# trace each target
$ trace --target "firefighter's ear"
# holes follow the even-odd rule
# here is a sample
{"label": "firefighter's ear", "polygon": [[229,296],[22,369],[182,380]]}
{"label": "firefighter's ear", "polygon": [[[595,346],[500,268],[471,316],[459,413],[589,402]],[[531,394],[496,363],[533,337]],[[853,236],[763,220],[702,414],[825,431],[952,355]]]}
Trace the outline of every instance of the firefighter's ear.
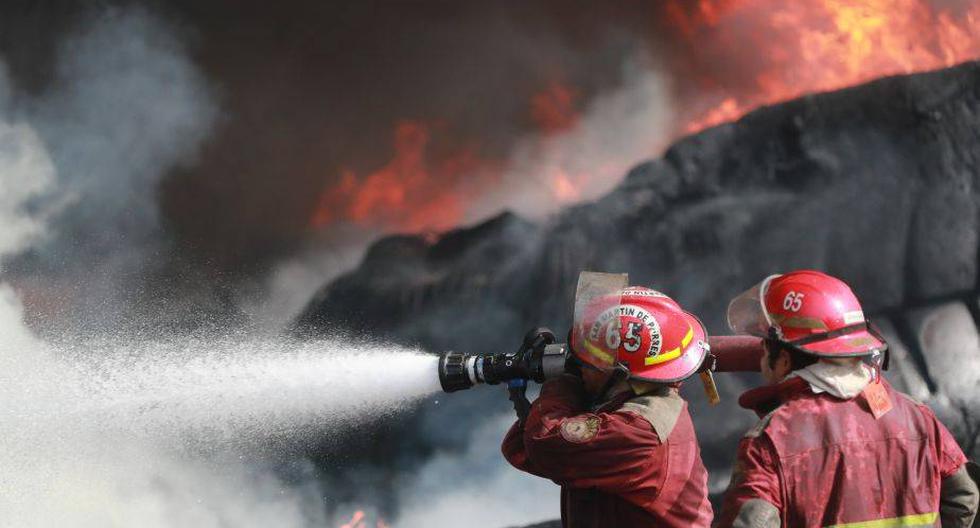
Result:
{"label": "firefighter's ear", "polygon": [[792,370],[792,363],[790,355],[785,349],[777,344],[767,341],[765,344],[765,353],[760,362],[761,372],[764,378],[770,383],[777,383],[783,380]]}
{"label": "firefighter's ear", "polygon": [[792,361],[790,353],[784,348],[780,347],[775,363],[773,367],[773,372],[777,380],[781,380],[792,372]]}

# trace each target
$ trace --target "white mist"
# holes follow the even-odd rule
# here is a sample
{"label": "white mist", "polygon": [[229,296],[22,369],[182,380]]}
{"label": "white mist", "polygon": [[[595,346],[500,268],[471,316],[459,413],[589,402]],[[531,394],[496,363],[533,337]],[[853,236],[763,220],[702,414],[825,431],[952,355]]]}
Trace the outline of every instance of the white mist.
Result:
{"label": "white mist", "polygon": [[51,345],[31,338],[19,323],[17,300],[4,290],[0,334],[13,339],[0,344],[0,431],[0,510],[5,514],[0,526],[46,526],[306,526],[325,522],[316,508],[315,483],[287,487],[262,466],[262,459],[274,451],[286,452],[307,442],[324,442],[342,434],[357,435],[358,427],[400,410],[439,389],[435,356],[382,347],[355,349],[341,342],[240,341],[232,339],[137,343],[84,342],[68,346]]}

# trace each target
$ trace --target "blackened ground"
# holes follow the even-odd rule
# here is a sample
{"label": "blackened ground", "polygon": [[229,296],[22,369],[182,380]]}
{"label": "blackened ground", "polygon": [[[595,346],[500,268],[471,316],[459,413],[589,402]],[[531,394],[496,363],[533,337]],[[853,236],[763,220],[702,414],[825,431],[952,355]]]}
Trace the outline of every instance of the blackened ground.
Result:
{"label": "blackened ground", "polygon": [[[728,299],[771,273],[813,267],[847,280],[886,333],[894,351],[890,377],[899,388],[933,405],[975,457],[980,426],[980,347],[978,343],[978,193],[980,189],[980,64],[969,63],[937,72],[881,79],[855,88],[808,97],[757,110],[739,120],[681,140],[661,158],[638,164],[614,191],[592,203],[574,207],[540,226],[509,215],[437,238],[399,237],[378,241],[357,269],[324,287],[296,323],[297,333],[314,335],[338,329],[364,330],[402,342],[419,344],[431,350],[496,351],[514,348],[527,328],[544,324],[562,332],[568,328],[575,280],[582,269],[630,273],[631,283],[659,288],[702,317],[712,333],[726,333],[723,314]],[[734,404],[738,392],[759,381],[751,377],[719,376],[724,403],[710,408],[696,386],[685,387],[716,493],[725,487],[735,443],[754,418]],[[451,429],[464,430],[482,417],[481,413],[460,413]],[[482,398],[495,407],[500,394],[486,392]],[[412,436],[412,430],[401,430],[394,437]]]}

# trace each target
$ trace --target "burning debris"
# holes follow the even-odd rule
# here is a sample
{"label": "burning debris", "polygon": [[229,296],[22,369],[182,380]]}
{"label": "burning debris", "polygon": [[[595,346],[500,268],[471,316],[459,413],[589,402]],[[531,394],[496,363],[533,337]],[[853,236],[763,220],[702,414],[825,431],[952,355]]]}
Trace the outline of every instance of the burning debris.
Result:
{"label": "burning debris", "polygon": [[980,19],[980,2],[973,1],[941,3],[924,0],[879,0],[856,2],[833,0],[812,0],[797,2],[781,2],[777,0],[707,0],[690,3],[673,0],[665,3],[668,25],[677,30],[689,79],[701,85],[706,93],[720,102],[687,122],[683,129],[692,132],[738,118],[751,109],[812,93],[840,89],[884,76],[911,73],[952,66],[980,56],[980,36],[973,30]]}
{"label": "burning debris", "polygon": [[[646,156],[654,155],[666,140],[736,119],[750,110],[813,93],[841,89],[885,76],[920,72],[957,64],[980,56],[980,37],[973,29],[980,20],[980,2],[942,3],[919,0],[852,2],[817,0],[789,3],[777,0],[704,0],[692,3],[675,0],[661,3],[658,19],[672,38],[666,47],[672,54],[666,60],[677,90],[675,105],[682,108],[664,132],[650,128]],[[310,224],[320,230],[342,220],[389,231],[408,232],[446,229],[474,219],[471,210],[482,195],[508,182],[507,173],[517,170],[508,159],[480,156],[480,136],[448,134],[452,123],[441,123],[446,144],[437,149],[430,143],[432,127],[411,120],[395,123],[394,155],[384,167],[363,177],[349,170],[324,191]],[[577,127],[588,126],[580,91],[571,85],[553,80],[529,99],[528,112],[541,151]],[[576,203],[589,196],[595,181],[619,176],[597,168],[607,165],[619,166],[621,161],[612,158],[591,160],[589,170],[583,171],[566,151],[549,162],[547,173],[526,175],[543,180],[547,197],[559,204]]]}

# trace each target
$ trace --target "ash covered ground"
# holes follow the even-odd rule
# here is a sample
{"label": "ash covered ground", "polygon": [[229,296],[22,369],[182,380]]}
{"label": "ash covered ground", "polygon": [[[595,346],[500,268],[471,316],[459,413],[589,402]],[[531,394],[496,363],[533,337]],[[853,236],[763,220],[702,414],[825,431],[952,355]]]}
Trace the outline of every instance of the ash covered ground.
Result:
{"label": "ash covered ground", "polygon": [[[573,207],[540,224],[507,213],[474,227],[448,232],[439,237],[392,236],[373,245],[358,268],[325,286],[297,322],[297,332],[313,335],[340,327],[383,335],[398,342],[421,344],[428,349],[492,352],[514,348],[527,328],[544,324],[562,332],[569,327],[575,282],[580,269],[628,272],[632,283],[660,288],[702,317],[711,332],[725,335],[724,310],[728,299],[769,274],[799,268],[822,269],[851,283],[867,311],[888,337],[893,356],[888,378],[900,389],[932,405],[954,431],[965,450],[977,457],[980,416],[980,345],[978,341],[978,197],[980,177],[980,63],[969,63],[944,71],[883,79],[855,88],[813,96],[758,110],[739,120],[681,140],[660,158],[637,165],[616,189],[598,201]],[[696,383],[686,387],[714,494],[726,486],[735,444],[755,418],[734,403],[740,391],[760,381],[750,376],[718,376],[724,403],[709,408]],[[391,433],[390,446],[402,445],[405,437],[434,426],[469,431],[486,418],[484,408],[503,409],[503,394],[486,390],[463,397],[448,396],[437,410],[425,409],[408,428]],[[451,449],[454,441],[428,443],[434,448]],[[367,456],[368,463],[383,463],[384,458]]]}

